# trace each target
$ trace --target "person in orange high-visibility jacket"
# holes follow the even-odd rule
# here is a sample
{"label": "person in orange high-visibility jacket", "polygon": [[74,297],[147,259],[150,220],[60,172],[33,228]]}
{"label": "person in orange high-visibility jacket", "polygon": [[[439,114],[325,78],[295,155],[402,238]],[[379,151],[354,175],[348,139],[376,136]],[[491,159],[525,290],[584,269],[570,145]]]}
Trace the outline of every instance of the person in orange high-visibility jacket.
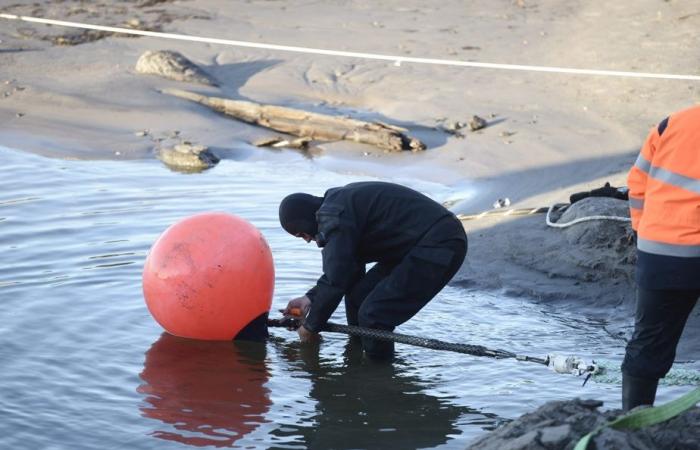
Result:
{"label": "person in orange high-visibility jacket", "polygon": [[638,289],[634,333],[626,348],[626,354],[622,365],[623,377],[622,397],[623,409],[628,410],[640,405],[653,405],[659,379],[666,375],[673,364],[677,346],[686,322],[700,295],[700,105],[670,115],[652,129],[628,177],[629,197],[632,226],[637,234],[637,259],[636,278]]}

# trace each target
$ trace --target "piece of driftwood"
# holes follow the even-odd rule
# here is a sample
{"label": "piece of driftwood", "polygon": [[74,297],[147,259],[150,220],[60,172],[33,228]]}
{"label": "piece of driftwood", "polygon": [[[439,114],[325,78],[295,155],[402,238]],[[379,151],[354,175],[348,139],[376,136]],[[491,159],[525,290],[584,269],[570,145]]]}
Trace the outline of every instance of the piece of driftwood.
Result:
{"label": "piece of driftwood", "polygon": [[199,103],[224,114],[245,122],[261,126],[285,133],[314,140],[330,141],[347,140],[372,145],[388,151],[399,151],[406,150],[417,151],[425,149],[425,145],[419,140],[406,135],[406,129],[378,122],[367,122],[344,117],[334,116],[316,113],[285,107],[260,104],[252,102],[205,96],[190,92],[177,89],[164,89],[163,93],[190,100]]}

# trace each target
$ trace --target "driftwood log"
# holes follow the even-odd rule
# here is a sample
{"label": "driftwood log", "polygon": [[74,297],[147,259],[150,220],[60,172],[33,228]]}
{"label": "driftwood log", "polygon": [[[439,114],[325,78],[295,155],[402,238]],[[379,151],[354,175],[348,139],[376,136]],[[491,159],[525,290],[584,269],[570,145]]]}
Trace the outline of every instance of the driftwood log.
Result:
{"label": "driftwood log", "polygon": [[271,129],[288,134],[314,140],[330,141],[347,140],[375,146],[391,152],[406,150],[417,151],[425,149],[425,145],[419,140],[404,134],[408,130],[379,122],[367,122],[344,117],[321,114],[290,108],[216,97],[210,97],[177,89],[165,89],[163,93],[190,100],[242,121]]}

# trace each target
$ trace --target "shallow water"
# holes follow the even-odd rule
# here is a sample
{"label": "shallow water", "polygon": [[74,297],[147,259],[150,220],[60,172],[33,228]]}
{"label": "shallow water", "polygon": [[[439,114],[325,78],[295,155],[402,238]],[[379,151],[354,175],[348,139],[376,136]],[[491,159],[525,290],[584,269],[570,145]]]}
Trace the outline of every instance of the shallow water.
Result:
{"label": "shallow water", "polygon": [[[149,315],[141,294],[141,270],[149,247],[165,228],[179,219],[204,210],[230,211],[252,222],[263,232],[273,251],[277,274],[273,312],[314,283],[321,262],[319,249],[287,236],[277,225],[277,203],[287,193],[300,190],[321,194],[326,188],[365,178],[323,171],[313,160],[278,154],[246,161],[225,160],[207,173],[186,175],[169,171],[156,161],[69,161],[49,159],[0,147],[0,253],[4,257],[0,275],[0,448],[145,448],[181,448],[193,446],[260,448],[462,448],[476,436],[547,401],[578,396],[603,399],[609,407],[618,407],[619,386],[590,383],[582,389],[580,378],[554,374],[534,364],[492,360],[399,345],[394,365],[370,365],[342,335],[327,335],[319,350],[298,345],[290,331],[272,330],[273,337],[267,345],[196,342],[167,336]],[[589,321],[531,301],[449,286],[419,315],[400,328],[400,332],[505,349],[540,356],[552,351],[620,360],[623,344],[605,333],[604,323]],[[454,188],[397,179],[443,201],[454,194]],[[659,399],[676,395],[680,388],[663,388]],[[333,320],[342,322],[342,306]]]}

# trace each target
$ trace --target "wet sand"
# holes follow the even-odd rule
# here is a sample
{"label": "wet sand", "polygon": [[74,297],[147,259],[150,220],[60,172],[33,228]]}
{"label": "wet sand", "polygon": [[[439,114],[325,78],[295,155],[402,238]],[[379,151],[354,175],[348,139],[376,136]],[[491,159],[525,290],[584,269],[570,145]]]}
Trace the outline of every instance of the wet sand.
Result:
{"label": "wet sand", "polygon": [[[0,144],[58,158],[97,159],[152,159],[157,141],[175,136],[208,146],[221,158],[265,157],[248,142],[274,133],[228,119],[194,104],[158,93],[162,88],[183,88],[201,93],[342,114],[399,125],[425,141],[429,149],[422,153],[386,154],[373,148],[346,143],[322,144],[318,165],[342,172],[359,173],[386,178],[413,177],[454,185],[470,194],[454,206],[456,212],[471,213],[489,209],[496,199],[508,197],[515,207],[532,207],[567,201],[571,193],[596,187],[607,181],[620,186],[649,128],[669,113],[699,101],[697,82],[631,79],[428,66],[277,52],[148,38],[132,38],[3,20],[0,37]],[[697,49],[700,12],[690,2],[632,1],[611,2],[557,1],[444,1],[434,5],[416,1],[294,2],[270,1],[227,2],[220,0],[179,1],[86,2],[72,1],[19,1],[1,10],[8,13],[221,38],[372,53],[532,65],[689,74],[698,73]],[[571,258],[572,250],[560,231],[546,228],[543,216],[510,219],[494,218],[466,224],[471,239],[468,262],[458,279],[471,287],[501,290],[512,295],[524,294],[613,319],[616,332],[629,332],[634,293],[633,282],[592,266],[584,271]],[[135,73],[134,66],[143,51],[177,49],[217,79],[220,87],[193,85]],[[490,121],[485,129],[457,136],[440,129],[445,124],[467,121],[476,114]],[[686,334],[697,335],[700,324],[697,311]],[[679,357],[696,358],[685,343]]]}

